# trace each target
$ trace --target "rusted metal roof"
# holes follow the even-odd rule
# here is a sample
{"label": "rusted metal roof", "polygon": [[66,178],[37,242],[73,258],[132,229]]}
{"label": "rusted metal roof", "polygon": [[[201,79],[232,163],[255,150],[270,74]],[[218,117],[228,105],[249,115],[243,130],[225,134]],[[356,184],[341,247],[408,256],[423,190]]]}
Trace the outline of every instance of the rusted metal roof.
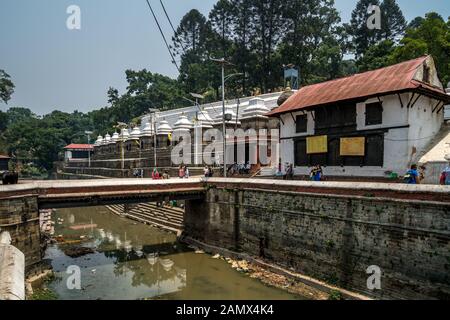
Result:
{"label": "rusted metal roof", "polygon": [[71,144],[67,146],[63,149],[68,149],[85,150],[93,150],[93,147],[95,146],[88,144]]}
{"label": "rusted metal roof", "polygon": [[422,66],[429,56],[425,56],[419,58],[383,68],[354,75],[343,78],[307,86],[300,89],[279,107],[268,113],[269,116],[275,116],[307,108],[352,100],[367,98],[392,93],[413,90],[420,90],[424,93],[428,92],[439,96],[442,100],[446,101],[445,92],[440,88],[415,80],[414,77],[418,68]]}

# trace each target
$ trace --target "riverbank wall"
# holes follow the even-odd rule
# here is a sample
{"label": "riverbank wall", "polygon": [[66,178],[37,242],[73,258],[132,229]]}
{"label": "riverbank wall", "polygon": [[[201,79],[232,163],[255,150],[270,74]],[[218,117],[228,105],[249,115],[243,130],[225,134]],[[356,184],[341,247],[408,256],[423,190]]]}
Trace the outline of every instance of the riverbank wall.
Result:
{"label": "riverbank wall", "polygon": [[[450,299],[450,194],[448,190],[432,186],[418,186],[414,188],[402,185],[343,183],[273,182],[257,180],[229,180],[213,178],[206,183],[207,193],[205,201],[190,201],[186,204],[184,236],[208,244],[244,253],[287,268],[293,271],[319,279],[331,284],[378,299]],[[368,288],[367,281],[372,274],[367,272],[370,266],[379,267],[381,289]]]}
{"label": "riverbank wall", "polygon": [[9,232],[11,239],[11,245],[15,247],[25,255],[25,260],[26,270],[28,271],[35,265],[41,262],[42,255],[41,250],[41,239],[39,219],[38,200],[37,195],[23,195],[15,197],[14,196],[3,199],[0,198],[0,232]]}

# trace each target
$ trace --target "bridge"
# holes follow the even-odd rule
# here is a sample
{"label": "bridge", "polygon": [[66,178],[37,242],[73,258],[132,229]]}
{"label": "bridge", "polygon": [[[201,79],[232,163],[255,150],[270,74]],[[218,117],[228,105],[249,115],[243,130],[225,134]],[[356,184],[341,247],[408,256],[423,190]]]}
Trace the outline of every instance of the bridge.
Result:
{"label": "bridge", "polygon": [[0,186],[0,199],[11,199],[27,197],[36,198],[39,209],[48,209],[82,207],[95,206],[162,201],[165,200],[188,200],[201,199],[205,193],[205,188],[203,180],[199,178],[197,179],[175,179],[167,180],[129,179],[89,180],[72,180],[38,181],[15,185],[4,186]]}
{"label": "bridge", "polygon": [[[341,287],[377,298],[426,298],[450,298],[450,186],[373,183],[288,181],[254,179],[192,178],[153,181],[145,179],[126,179],[67,181],[39,181],[10,186],[0,186],[0,231],[9,231],[13,244],[24,253],[27,267],[41,261],[40,248],[39,208],[63,208],[175,200],[185,200],[183,240],[217,253],[223,250],[239,256],[243,254],[322,279],[334,279]],[[367,267],[375,264],[383,270],[383,291],[370,291],[366,288]]]}

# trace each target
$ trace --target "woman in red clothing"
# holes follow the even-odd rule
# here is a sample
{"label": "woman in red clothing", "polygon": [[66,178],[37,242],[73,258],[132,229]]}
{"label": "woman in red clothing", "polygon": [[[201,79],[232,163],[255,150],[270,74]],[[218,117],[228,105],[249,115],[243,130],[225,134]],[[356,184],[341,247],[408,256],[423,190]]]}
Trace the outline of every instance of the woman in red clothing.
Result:
{"label": "woman in red clothing", "polygon": [[161,179],[161,177],[157,169],[158,168],[154,168],[154,169],[152,173],[152,178],[153,180],[157,180]]}

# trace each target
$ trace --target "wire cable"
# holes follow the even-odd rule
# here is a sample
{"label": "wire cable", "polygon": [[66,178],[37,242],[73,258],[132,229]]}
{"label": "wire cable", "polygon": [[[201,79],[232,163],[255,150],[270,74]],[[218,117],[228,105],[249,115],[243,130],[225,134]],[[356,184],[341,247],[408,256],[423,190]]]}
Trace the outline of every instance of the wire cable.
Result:
{"label": "wire cable", "polygon": [[163,32],[159,22],[151,5],[149,1],[150,0],[146,0],[146,1],[151,12],[157,25],[161,35],[162,35],[163,39],[171,57],[172,61],[172,62],[176,67],[178,71],[179,73],[180,71],[179,67],[175,60],[174,56],[172,52],[165,36]]}
{"label": "wire cable", "polygon": [[162,7],[166,17],[173,31],[174,35],[174,37],[178,40],[183,51],[183,53],[187,54],[186,53],[186,49],[181,41],[180,41],[176,31],[172,22],[164,5],[162,0],[160,0],[160,3]]}

